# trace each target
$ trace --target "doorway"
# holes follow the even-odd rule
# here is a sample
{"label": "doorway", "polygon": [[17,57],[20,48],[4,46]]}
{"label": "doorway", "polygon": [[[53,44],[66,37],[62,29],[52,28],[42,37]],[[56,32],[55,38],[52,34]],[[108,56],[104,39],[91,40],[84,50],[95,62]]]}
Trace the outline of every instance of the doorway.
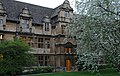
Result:
{"label": "doorway", "polygon": [[70,59],[67,59],[66,62],[66,71],[69,72],[71,71],[71,63]]}

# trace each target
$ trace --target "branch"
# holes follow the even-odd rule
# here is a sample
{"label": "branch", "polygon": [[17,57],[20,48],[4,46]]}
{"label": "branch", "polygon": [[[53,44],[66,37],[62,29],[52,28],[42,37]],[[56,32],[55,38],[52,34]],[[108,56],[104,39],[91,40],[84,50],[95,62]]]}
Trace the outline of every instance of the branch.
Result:
{"label": "branch", "polygon": [[120,16],[119,13],[114,13],[116,12],[110,11],[110,10],[105,8],[100,4],[98,3],[99,8],[100,7],[107,12],[109,12],[118,16]]}
{"label": "branch", "polygon": [[102,44],[101,42],[100,44],[101,46],[104,50],[109,51],[109,50],[105,48]]}

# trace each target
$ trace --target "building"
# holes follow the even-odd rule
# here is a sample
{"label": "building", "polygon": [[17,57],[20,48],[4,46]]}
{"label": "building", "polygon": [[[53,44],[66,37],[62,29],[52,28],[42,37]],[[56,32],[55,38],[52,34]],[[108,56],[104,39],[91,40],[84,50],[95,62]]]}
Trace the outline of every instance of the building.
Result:
{"label": "building", "polygon": [[66,0],[59,6],[53,9],[26,3],[13,0],[0,0],[0,40],[6,39],[7,40],[14,40],[14,38],[18,38],[29,45],[34,51],[31,52],[36,56],[36,64],[40,66],[54,66],[57,70],[57,68],[61,69],[65,68],[65,71],[71,71],[73,66],[74,68],[75,66],[75,57],[74,59],[75,53],[75,49],[76,45],[75,38],[68,35],[66,31],[65,32],[65,27],[73,20],[74,16],[73,11],[68,0]]}

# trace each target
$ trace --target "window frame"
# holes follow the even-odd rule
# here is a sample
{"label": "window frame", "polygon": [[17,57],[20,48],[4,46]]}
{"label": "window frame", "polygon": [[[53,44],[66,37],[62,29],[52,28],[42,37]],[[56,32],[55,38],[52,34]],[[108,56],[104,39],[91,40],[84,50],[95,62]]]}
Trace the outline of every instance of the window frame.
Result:
{"label": "window frame", "polygon": [[0,40],[3,40],[4,39],[4,35],[2,34],[0,34]]}
{"label": "window frame", "polygon": [[72,48],[65,48],[65,53],[72,53]]}
{"label": "window frame", "polygon": [[45,31],[49,31],[50,27],[49,29],[49,23],[45,23]]}
{"label": "window frame", "polygon": [[38,64],[40,64],[40,66],[47,66],[51,63],[49,62],[50,60],[50,56],[48,55],[39,55],[38,58]]}
{"label": "window frame", "polygon": [[0,27],[3,27],[3,19],[0,18]]}
{"label": "window frame", "polygon": [[50,38],[45,38],[45,48],[49,49],[50,47]]}
{"label": "window frame", "polygon": [[65,17],[69,17],[70,16],[69,11],[65,11],[64,14]]}
{"label": "window frame", "polygon": [[27,19],[22,19],[21,23],[22,31],[25,32],[27,28],[28,30],[29,27],[29,20]]}
{"label": "window frame", "polygon": [[44,48],[44,38],[38,38],[38,48]]}
{"label": "window frame", "polygon": [[61,25],[61,33],[64,34],[65,34],[65,30],[66,26],[65,25]]}

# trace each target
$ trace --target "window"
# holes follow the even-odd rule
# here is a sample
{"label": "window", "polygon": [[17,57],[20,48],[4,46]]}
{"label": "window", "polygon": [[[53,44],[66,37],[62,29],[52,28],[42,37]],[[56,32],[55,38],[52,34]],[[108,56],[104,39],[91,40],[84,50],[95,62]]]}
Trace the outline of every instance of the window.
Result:
{"label": "window", "polygon": [[64,13],[65,17],[69,17],[69,12],[64,11],[66,12]]}
{"label": "window", "polygon": [[33,38],[32,37],[28,37],[27,40],[28,45],[31,47],[33,47]]}
{"label": "window", "polygon": [[0,30],[1,30],[5,29],[3,27],[3,19],[0,19]]}
{"label": "window", "polygon": [[65,48],[65,53],[71,53],[72,52],[72,48]]}
{"label": "window", "polygon": [[3,26],[3,19],[0,19],[0,27]]}
{"label": "window", "polygon": [[38,43],[38,48],[43,48],[43,43]]}
{"label": "window", "polygon": [[43,42],[43,38],[39,38],[38,41],[39,42]]}
{"label": "window", "polygon": [[50,48],[50,42],[47,42],[47,48]]}
{"label": "window", "polygon": [[0,40],[2,40],[3,39],[3,35],[0,35]]}
{"label": "window", "polygon": [[50,48],[50,38],[45,38],[45,48]]}
{"label": "window", "polygon": [[38,38],[38,48],[44,48],[43,42],[43,38]]}
{"label": "window", "polygon": [[45,31],[49,31],[49,23],[45,23]]}
{"label": "window", "polygon": [[26,36],[20,36],[20,40],[22,40],[24,42],[28,41],[27,40]]}
{"label": "window", "polygon": [[24,33],[29,26],[28,21],[26,20],[22,20],[22,30]]}
{"label": "window", "polygon": [[22,20],[22,28],[25,29],[27,28],[27,20]]}
{"label": "window", "polygon": [[45,43],[45,48],[49,49],[50,47],[50,43],[51,42],[47,41]]}
{"label": "window", "polygon": [[41,55],[42,56],[38,56],[38,61],[41,67],[42,66],[48,66],[49,64],[49,56],[45,56]]}
{"label": "window", "polygon": [[45,66],[48,66],[49,64],[49,56],[45,56]]}
{"label": "window", "polygon": [[62,24],[61,29],[62,34],[66,33],[65,32],[65,26],[63,25]]}
{"label": "window", "polygon": [[43,60],[44,62],[43,56],[40,56],[38,57],[39,63],[42,67],[44,64]]}
{"label": "window", "polygon": [[56,28],[55,24],[53,27],[52,25],[52,29],[55,29]]}

